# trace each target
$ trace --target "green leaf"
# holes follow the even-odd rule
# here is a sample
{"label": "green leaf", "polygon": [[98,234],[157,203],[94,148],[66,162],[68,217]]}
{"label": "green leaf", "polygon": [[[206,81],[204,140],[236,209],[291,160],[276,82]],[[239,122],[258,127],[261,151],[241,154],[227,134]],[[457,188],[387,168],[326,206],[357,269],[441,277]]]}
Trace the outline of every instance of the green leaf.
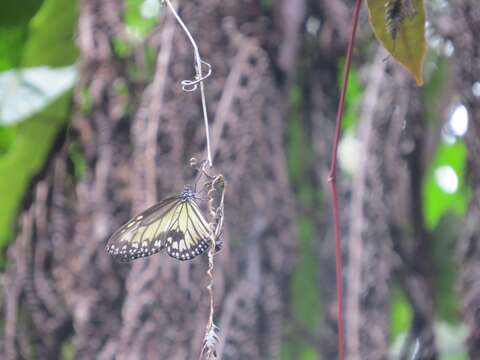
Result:
{"label": "green leaf", "polygon": [[[66,125],[69,114],[72,92],[68,91],[48,106],[26,120],[9,126],[7,132],[14,133],[13,139],[2,136],[7,141],[1,142],[2,146],[0,157],[0,174],[9,174],[9,176],[0,176],[0,193],[2,197],[0,203],[0,248],[4,249],[13,236],[13,225],[23,199],[31,183],[32,179],[44,166],[54,141],[58,134]],[[33,16],[30,22],[28,17],[23,17],[27,31],[26,37],[19,40],[24,47],[24,51],[19,52],[20,59],[16,65],[27,67],[50,66],[61,66],[70,65],[75,62],[78,52],[74,44],[74,34],[76,25],[77,9],[77,1],[51,0],[37,2],[43,6],[36,12],[32,11],[29,16]],[[17,0],[15,7],[22,7]],[[0,55],[2,50],[0,40]]]}
{"label": "green leaf", "polygon": [[20,2],[17,0],[2,0],[0,7],[0,26],[6,28],[20,25],[18,24],[27,23],[31,18],[38,10],[42,4],[44,0],[23,0]]}
{"label": "green leaf", "polygon": [[3,27],[0,27],[0,71],[7,70],[13,68],[18,67],[21,61],[21,58],[26,39],[27,39],[27,24],[18,24],[20,25],[12,26],[7,28]]}
{"label": "green leaf", "polygon": [[59,132],[66,124],[71,96],[71,92],[68,92],[38,114],[27,120],[17,124],[15,139],[6,153],[0,157],[0,174],[7,174],[11,176],[0,176],[0,193],[2,197],[0,204],[0,248],[5,249],[12,235],[14,221],[25,193],[29,186],[31,180],[43,167],[55,138]]}
{"label": "green leaf", "polygon": [[81,179],[87,170],[87,163],[79,144],[73,141],[69,146],[68,151],[70,160],[72,163],[74,171],[74,175],[76,179]]}
{"label": "green leaf", "polygon": [[[358,75],[358,71],[353,64],[350,69],[350,73],[348,83],[347,95],[345,99],[345,106],[343,118],[342,129],[345,130],[354,130],[356,127],[358,115],[358,106],[359,106],[363,91],[363,88]],[[342,59],[339,64],[338,77],[338,88],[341,89],[343,78],[343,71],[345,63],[345,59]]]}
{"label": "green leaf", "polygon": [[16,134],[16,130],[15,127],[9,126],[5,126],[1,124],[0,125],[0,156],[1,156],[8,151],[10,147],[13,143],[15,139]]}
{"label": "green leaf", "polygon": [[[467,204],[467,193],[464,184],[465,161],[466,161],[467,150],[463,141],[457,140],[455,144],[440,143],[436,154],[428,170],[423,184],[424,208],[425,219],[427,227],[431,230],[437,225],[439,220],[448,210],[454,214],[460,216],[464,214]],[[451,174],[457,178],[457,189],[455,190],[442,187],[442,176]]]}
{"label": "green leaf", "polygon": [[127,27],[127,34],[132,42],[135,43],[139,42],[144,39],[147,34],[151,32],[158,23],[159,15],[161,10],[159,0],[126,0],[126,5],[125,20]]}
{"label": "green leaf", "polygon": [[408,301],[402,289],[398,287],[393,289],[391,294],[392,300],[390,316],[390,334],[392,342],[396,340],[400,335],[408,330],[410,326],[412,319],[412,311],[411,306]]}
{"label": "green leaf", "polygon": [[76,350],[71,339],[69,339],[69,340],[63,343],[61,349],[61,359],[64,360],[72,360],[75,358]]}
{"label": "green leaf", "polygon": [[[394,59],[406,68],[412,75],[415,79],[418,85],[423,85],[423,64],[426,51],[425,28],[425,9],[423,0],[413,0],[409,1],[393,0],[367,0],[369,15],[369,20],[373,30],[377,38],[390,53]],[[388,16],[388,8],[397,9],[394,12],[396,16]],[[411,7],[407,4],[411,3]]]}
{"label": "green leaf", "polygon": [[7,71],[0,74],[0,123],[11,123],[16,122],[30,116],[44,107],[73,86],[76,78],[76,71],[74,66],[68,66],[63,68],[52,69],[47,67],[39,67]]}
{"label": "green leaf", "polygon": [[424,109],[426,112],[426,116],[429,122],[435,122],[444,116],[444,93],[450,91],[450,87],[448,83],[451,69],[450,70],[451,65],[447,59],[432,54],[428,57],[431,57],[430,61],[432,65],[432,69],[427,80],[422,89],[422,101],[424,105]]}
{"label": "green leaf", "polygon": [[75,62],[78,55],[78,51],[74,42],[75,28],[77,17],[77,1],[53,0],[45,0],[42,6],[32,19],[29,25],[29,38],[24,51],[22,62],[22,67],[32,67],[46,65],[53,67],[59,67],[69,65]]}

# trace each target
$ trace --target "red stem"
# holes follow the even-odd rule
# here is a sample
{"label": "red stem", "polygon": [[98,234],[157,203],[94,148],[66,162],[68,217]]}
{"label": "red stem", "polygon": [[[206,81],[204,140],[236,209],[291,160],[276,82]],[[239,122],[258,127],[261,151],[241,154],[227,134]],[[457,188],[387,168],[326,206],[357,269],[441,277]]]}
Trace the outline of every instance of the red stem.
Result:
{"label": "red stem", "polygon": [[344,360],[344,337],[343,314],[343,271],[340,232],[340,219],[336,181],[337,157],[337,153],[340,137],[345,100],[351,63],[359,15],[362,0],[356,0],[352,29],[348,45],[346,62],[344,69],[342,87],[337,113],[335,134],[332,152],[331,165],[328,177],[331,186],[332,206],[334,222],[335,238],[336,279],[337,295],[337,302],[338,348],[339,360]]}

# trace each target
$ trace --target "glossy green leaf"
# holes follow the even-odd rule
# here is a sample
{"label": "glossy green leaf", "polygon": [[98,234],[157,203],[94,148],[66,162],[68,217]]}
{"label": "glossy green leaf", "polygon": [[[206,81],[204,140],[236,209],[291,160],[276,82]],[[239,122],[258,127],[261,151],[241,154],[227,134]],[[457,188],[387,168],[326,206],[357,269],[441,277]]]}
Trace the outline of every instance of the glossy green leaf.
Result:
{"label": "glossy green leaf", "polygon": [[[9,176],[0,176],[0,248],[4,249],[12,238],[14,222],[22,202],[32,180],[44,166],[58,133],[65,127],[69,115],[72,92],[68,91],[52,102],[53,97],[43,103],[44,108],[24,121],[5,127],[0,132],[0,174],[9,174]],[[74,42],[74,36],[76,25],[77,1],[46,0],[39,2],[42,6],[35,14],[31,13],[26,19],[26,28],[25,37],[17,41],[24,50],[18,52],[17,67],[40,67],[45,66],[54,67],[70,65],[76,61],[77,53]],[[17,1],[14,6],[21,8]],[[14,91],[9,88],[3,91]],[[48,84],[51,78],[45,80]],[[36,88],[31,86],[32,91]],[[23,115],[32,113],[28,112]]]}
{"label": "glossy green leaf", "polygon": [[[394,0],[367,0],[369,15],[369,21],[377,38],[390,53],[394,59],[405,67],[412,75],[415,79],[418,85],[423,85],[423,64],[426,51],[425,28],[425,8],[423,0],[412,0],[408,1]],[[394,19],[388,15],[387,4],[396,8]]]}
{"label": "glossy green leaf", "polygon": [[2,199],[0,206],[0,248],[4,248],[11,237],[13,229],[13,223],[24,195],[29,186],[31,180],[44,165],[54,141],[59,131],[65,126],[68,115],[71,93],[66,93],[60,98],[40,113],[16,125],[16,131],[15,140],[10,146],[7,152],[0,157],[0,174],[7,174],[11,176],[0,176],[0,192]]}
{"label": "glossy green leaf", "polygon": [[74,66],[68,66],[63,68],[38,67],[7,71],[0,74],[0,122],[5,124],[16,122],[30,116],[36,112],[42,109],[56,98],[72,87],[76,78],[76,71]]}

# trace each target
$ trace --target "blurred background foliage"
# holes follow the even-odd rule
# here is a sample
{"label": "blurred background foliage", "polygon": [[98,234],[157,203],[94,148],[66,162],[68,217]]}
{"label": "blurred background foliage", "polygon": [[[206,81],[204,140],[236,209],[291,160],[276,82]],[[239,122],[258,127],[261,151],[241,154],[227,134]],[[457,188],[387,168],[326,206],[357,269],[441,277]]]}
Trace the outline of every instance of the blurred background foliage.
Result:
{"label": "blurred background foliage", "polygon": [[[465,166],[467,151],[462,138],[466,133],[468,125],[468,115],[464,105],[452,102],[449,109],[450,117],[439,131],[439,138],[434,147],[429,167],[425,171],[423,182],[423,213],[427,227],[433,233],[433,273],[436,274],[434,281],[436,325],[436,333],[440,354],[440,359],[451,360],[467,359],[464,347],[466,332],[461,323],[457,298],[454,287],[456,275],[454,263],[454,244],[460,222],[468,204],[469,192],[465,185]],[[312,309],[318,309],[323,305],[316,289],[314,245],[312,240],[316,238],[313,214],[317,211],[315,198],[331,194],[313,194],[309,176],[305,169],[309,168],[308,163],[313,161],[313,150],[310,144],[306,146],[308,137],[299,117],[302,96],[298,87],[294,87],[290,95],[289,137],[288,154],[290,176],[296,192],[300,215],[299,225],[300,257],[295,273],[292,286],[293,302],[292,316],[306,328],[315,328],[319,321],[318,317],[312,315]],[[431,41],[426,68],[431,69],[427,74],[426,84],[422,88],[425,109],[431,127],[438,127],[443,121],[443,115],[439,107],[441,95],[449,85],[444,81],[450,70],[448,62],[448,45]],[[358,164],[357,155],[358,142],[355,136],[356,123],[359,103],[363,93],[363,89],[358,72],[354,66],[350,75],[346,103],[342,138],[339,150],[339,161],[343,176],[352,176]],[[412,310],[402,290],[399,287],[392,291],[390,324],[391,340],[391,354],[398,357],[412,320]],[[318,355],[314,348],[309,347],[302,334],[290,334],[291,338],[284,345],[284,359],[317,359]],[[337,86],[340,90],[343,61],[339,65]],[[305,149],[310,149],[310,153],[305,154]],[[331,209],[320,209],[327,212]]]}
{"label": "blurred background foliage", "polygon": [[[72,89],[77,79],[75,64],[78,54],[74,41],[78,15],[77,1],[51,0],[28,0],[22,1],[4,0],[0,6],[0,229],[1,268],[5,267],[5,251],[13,236],[16,216],[33,180],[43,169],[59,132],[68,128],[71,111]],[[435,142],[423,185],[423,213],[429,229],[433,235],[434,257],[436,330],[441,359],[448,360],[466,359],[463,347],[464,333],[459,316],[458,304],[453,286],[456,275],[453,260],[455,231],[468,203],[469,190],[465,185],[465,171],[466,149],[462,138],[468,127],[468,116],[464,106],[458,102],[450,105],[450,117],[444,126],[439,129],[439,139]],[[317,200],[330,194],[315,194],[307,171],[314,161],[313,151],[300,116],[303,98],[301,86],[293,86],[289,96],[289,117],[287,143],[288,166],[291,183],[296,195],[299,218],[299,259],[292,279],[291,290],[292,298],[291,319],[306,329],[314,330],[318,327],[322,300],[318,291],[314,250],[315,226],[312,218],[329,209],[317,209]],[[448,45],[430,38],[426,85],[421,89],[431,128],[437,128],[442,121],[438,100],[447,85],[445,79],[450,71]],[[118,55],[128,57],[134,47],[154,30],[162,10],[156,0],[126,0],[127,37],[113,40]],[[340,152],[341,176],[351,176],[355,171],[355,149],[358,145],[355,136],[356,121],[359,103],[363,93],[361,75],[355,67],[351,73]],[[410,326],[412,310],[401,289],[397,287],[392,293],[390,322],[392,354],[398,352]],[[286,323],[286,335],[282,350],[283,359],[318,359],[317,350],[306,341],[303,334],[290,331]],[[82,155],[72,146],[70,155],[78,176],[82,173]],[[147,48],[146,54],[154,64],[155,53]],[[65,358],[73,358],[71,347],[64,351]],[[88,94],[84,94],[82,101],[88,109]],[[343,62],[338,67],[339,84]]]}

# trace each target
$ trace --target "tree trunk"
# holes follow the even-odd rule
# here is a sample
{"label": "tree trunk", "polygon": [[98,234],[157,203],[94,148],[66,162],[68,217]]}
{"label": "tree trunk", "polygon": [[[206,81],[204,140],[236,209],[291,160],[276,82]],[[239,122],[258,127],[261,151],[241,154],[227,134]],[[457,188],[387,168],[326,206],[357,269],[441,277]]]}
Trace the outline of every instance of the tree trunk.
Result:
{"label": "tree trunk", "polygon": [[460,94],[463,105],[467,108],[469,117],[468,128],[465,139],[468,150],[467,169],[467,181],[472,190],[470,203],[464,221],[464,225],[459,235],[456,250],[456,257],[459,270],[458,295],[461,300],[463,318],[468,330],[467,346],[470,359],[480,358],[480,287],[478,281],[480,274],[480,181],[480,96],[474,94],[473,87],[478,84],[480,71],[480,44],[478,40],[478,36],[480,29],[480,13],[477,0],[457,0],[452,2],[451,21],[453,25],[452,41],[455,51],[454,61],[456,69],[457,88]]}
{"label": "tree trunk", "polygon": [[[192,155],[203,159],[205,138],[198,93],[184,93],[178,83],[193,74],[192,51],[183,32],[170,14],[166,15],[160,30],[150,37],[148,45],[159,51],[152,83],[140,82],[130,76],[132,68],[142,71],[141,57],[121,58],[112,48],[113,39],[125,37],[121,3],[111,0],[82,0],[80,10],[78,43],[81,51],[81,80],[76,92],[76,115],[64,145],[51,159],[45,178],[35,185],[34,198],[20,217],[20,231],[9,253],[10,263],[5,285],[6,328],[4,346],[7,358],[58,358],[61,351],[73,341],[77,359],[190,359],[199,357],[207,319],[206,258],[181,263],[161,254],[129,265],[114,263],[104,249],[107,236],[131,216],[171,193],[179,192],[190,179],[187,161]],[[295,259],[296,234],[294,209],[286,172],[283,140],[288,90],[282,81],[295,66],[295,33],[299,26],[293,24],[288,33],[280,30],[289,21],[281,7],[292,6],[288,0],[265,10],[255,1],[240,2],[211,0],[181,3],[180,14],[197,39],[202,56],[213,65],[214,73],[206,82],[215,166],[227,179],[226,222],[223,251],[216,257],[215,280],[216,322],[220,329],[222,341],[217,349],[218,357],[224,359],[269,359],[278,357],[289,272]],[[73,174],[80,167],[69,156],[73,147],[81,149],[84,164],[83,173],[76,179]],[[81,99],[85,93],[93,100],[87,111]],[[282,51],[284,62],[278,63],[270,57]]]}

